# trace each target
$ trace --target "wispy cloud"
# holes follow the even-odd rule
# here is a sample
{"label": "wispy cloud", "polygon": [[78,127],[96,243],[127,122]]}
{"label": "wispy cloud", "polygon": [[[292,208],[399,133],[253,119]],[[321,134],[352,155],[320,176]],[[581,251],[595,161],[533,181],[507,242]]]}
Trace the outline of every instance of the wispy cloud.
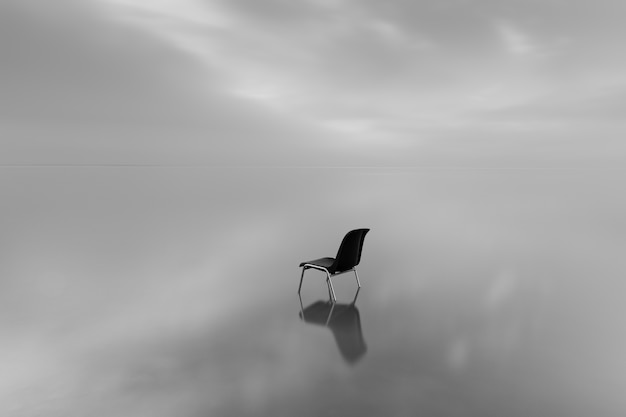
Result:
{"label": "wispy cloud", "polygon": [[151,140],[137,140],[136,151],[176,135],[196,144],[210,131],[215,150],[231,149],[238,142],[260,147],[258,136],[299,147],[315,141],[318,147],[332,135],[351,141],[357,136],[381,150],[389,141],[410,145],[411,140],[439,137],[451,128],[463,126],[469,139],[480,134],[478,130],[505,121],[512,130],[523,124],[538,127],[555,115],[577,123],[598,113],[621,123],[619,95],[626,89],[626,58],[619,47],[626,31],[617,17],[624,7],[609,1],[565,6],[558,2],[476,2],[332,1],[162,0],[151,2],[124,0],[60,1],[52,8],[34,0],[4,5],[1,45],[4,65],[1,82],[6,93],[0,102],[7,128],[18,124],[17,119],[28,120],[31,130],[40,117],[56,123],[65,120],[106,124],[101,133],[123,130],[122,126],[141,125],[145,132],[134,136],[146,138],[149,124],[157,131]]}
{"label": "wispy cloud", "polygon": [[[545,55],[572,37],[588,36],[578,32],[574,26],[584,12],[574,4],[570,20],[558,15],[559,6],[555,3],[525,5],[513,3],[506,8],[485,1],[470,5],[462,2],[436,6],[426,3],[386,2],[384,6],[373,2],[319,2],[247,1],[161,2],[140,5],[132,0],[109,0],[126,9],[141,7],[144,11],[143,23],[152,31],[200,57],[212,68],[219,68],[229,81],[224,87],[229,92],[291,112],[317,119],[334,107],[341,113],[352,107],[350,118],[363,116],[360,109],[365,102],[381,116],[398,101],[418,112],[444,114],[451,107],[455,115],[462,106],[467,111],[473,110],[478,103],[467,98],[493,91],[496,84],[507,94],[502,80],[510,86],[512,96],[519,84],[537,91],[545,88],[545,79],[565,61],[574,60],[577,66],[595,69],[583,59],[591,47],[580,42],[577,50],[561,50],[561,54]],[[514,69],[509,56],[532,58],[536,60],[522,69]],[[148,18],[150,10],[159,12],[160,20]],[[599,10],[610,14],[611,6],[598,5]]]}
{"label": "wispy cloud", "polygon": [[497,28],[503,43],[507,51],[515,55],[527,55],[531,53],[536,49],[528,35],[512,25],[506,22],[501,22],[497,24]]}

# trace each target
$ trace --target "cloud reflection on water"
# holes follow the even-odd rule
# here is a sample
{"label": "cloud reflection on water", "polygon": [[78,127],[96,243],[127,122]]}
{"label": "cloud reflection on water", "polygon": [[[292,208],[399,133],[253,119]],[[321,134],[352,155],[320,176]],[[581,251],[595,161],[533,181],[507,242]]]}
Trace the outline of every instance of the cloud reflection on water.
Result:
{"label": "cloud reflection on water", "polygon": [[[603,172],[558,172],[238,169],[5,168],[2,182],[4,222],[2,271],[3,374],[0,394],[6,415],[67,415],[69,410],[96,415],[319,415],[334,410],[351,416],[385,411],[397,415],[418,409],[454,415],[547,415],[600,411],[617,417],[624,408],[618,388],[625,376],[619,359],[626,345],[621,329],[623,282],[618,278],[626,267],[620,255],[620,220],[626,201],[615,191],[622,178]],[[313,253],[325,253],[351,228],[365,224],[372,228],[361,262],[359,309],[368,350],[355,367],[348,366],[337,352],[337,343],[322,326],[303,326],[297,316],[298,262]],[[324,286],[312,277],[303,292],[305,306],[327,295]],[[340,300],[354,293],[354,280],[334,281]],[[314,195],[323,191],[325,199],[302,198],[302,185]]]}

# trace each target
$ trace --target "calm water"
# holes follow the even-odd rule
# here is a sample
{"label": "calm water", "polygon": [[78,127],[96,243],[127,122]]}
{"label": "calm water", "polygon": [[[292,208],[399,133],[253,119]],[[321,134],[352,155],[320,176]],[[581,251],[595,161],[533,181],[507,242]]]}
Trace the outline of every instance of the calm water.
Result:
{"label": "calm water", "polygon": [[[4,416],[380,416],[623,416],[626,412],[626,304],[626,197],[623,192],[626,172],[617,170],[492,170],[113,168],[100,167],[38,168],[2,168],[0,172],[0,324],[0,414]],[[301,261],[334,254],[345,231],[369,227],[358,275],[364,285],[352,307],[357,282],[348,274],[335,278],[339,307],[331,313],[323,275],[308,270],[304,283],[301,303],[297,295]]]}

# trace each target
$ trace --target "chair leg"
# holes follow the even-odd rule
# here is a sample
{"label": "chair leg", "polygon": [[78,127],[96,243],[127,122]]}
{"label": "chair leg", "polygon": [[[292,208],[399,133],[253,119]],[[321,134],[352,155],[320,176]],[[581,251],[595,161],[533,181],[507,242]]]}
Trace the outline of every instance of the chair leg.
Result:
{"label": "chair leg", "polygon": [[328,325],[332,317],[333,311],[335,307],[336,304],[334,303],[333,302],[331,308],[327,317],[327,319],[325,323],[325,326],[329,326]]}
{"label": "chair leg", "polygon": [[336,302],[337,300],[332,283],[332,281],[330,277],[330,275],[327,271],[327,278],[328,282],[332,295],[333,302]]}
{"label": "chair leg", "polygon": [[326,284],[327,282],[327,287],[329,298],[331,301],[332,302],[333,298],[332,300],[331,288],[328,277],[327,276]]}
{"label": "chair leg", "polygon": [[304,313],[304,309],[301,296],[298,293],[301,308],[301,312],[300,317],[301,315],[301,320],[305,320]]}
{"label": "chair leg", "polygon": [[356,279],[358,286],[359,290],[361,288],[361,284],[359,280],[356,268],[352,269],[354,270]]}
{"label": "chair leg", "polygon": [[304,271],[305,273],[305,267],[303,267],[302,270],[301,278],[298,291],[298,294],[300,294],[303,281]]}

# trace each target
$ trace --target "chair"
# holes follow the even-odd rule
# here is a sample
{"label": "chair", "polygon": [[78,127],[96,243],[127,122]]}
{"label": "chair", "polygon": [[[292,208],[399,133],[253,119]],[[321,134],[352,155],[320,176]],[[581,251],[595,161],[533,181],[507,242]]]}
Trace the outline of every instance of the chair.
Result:
{"label": "chair", "polygon": [[356,268],[360,261],[363,243],[365,236],[370,229],[356,229],[347,233],[343,239],[337,253],[336,258],[327,257],[321,258],[306,262],[302,262],[299,266],[302,267],[302,271],[298,294],[300,294],[304,276],[304,272],[308,269],[316,269],[326,273],[326,280],[330,296],[334,303],[337,300],[332,283],[331,276],[339,275],[347,272],[354,271],[358,287],[361,288],[361,284],[359,280]]}

